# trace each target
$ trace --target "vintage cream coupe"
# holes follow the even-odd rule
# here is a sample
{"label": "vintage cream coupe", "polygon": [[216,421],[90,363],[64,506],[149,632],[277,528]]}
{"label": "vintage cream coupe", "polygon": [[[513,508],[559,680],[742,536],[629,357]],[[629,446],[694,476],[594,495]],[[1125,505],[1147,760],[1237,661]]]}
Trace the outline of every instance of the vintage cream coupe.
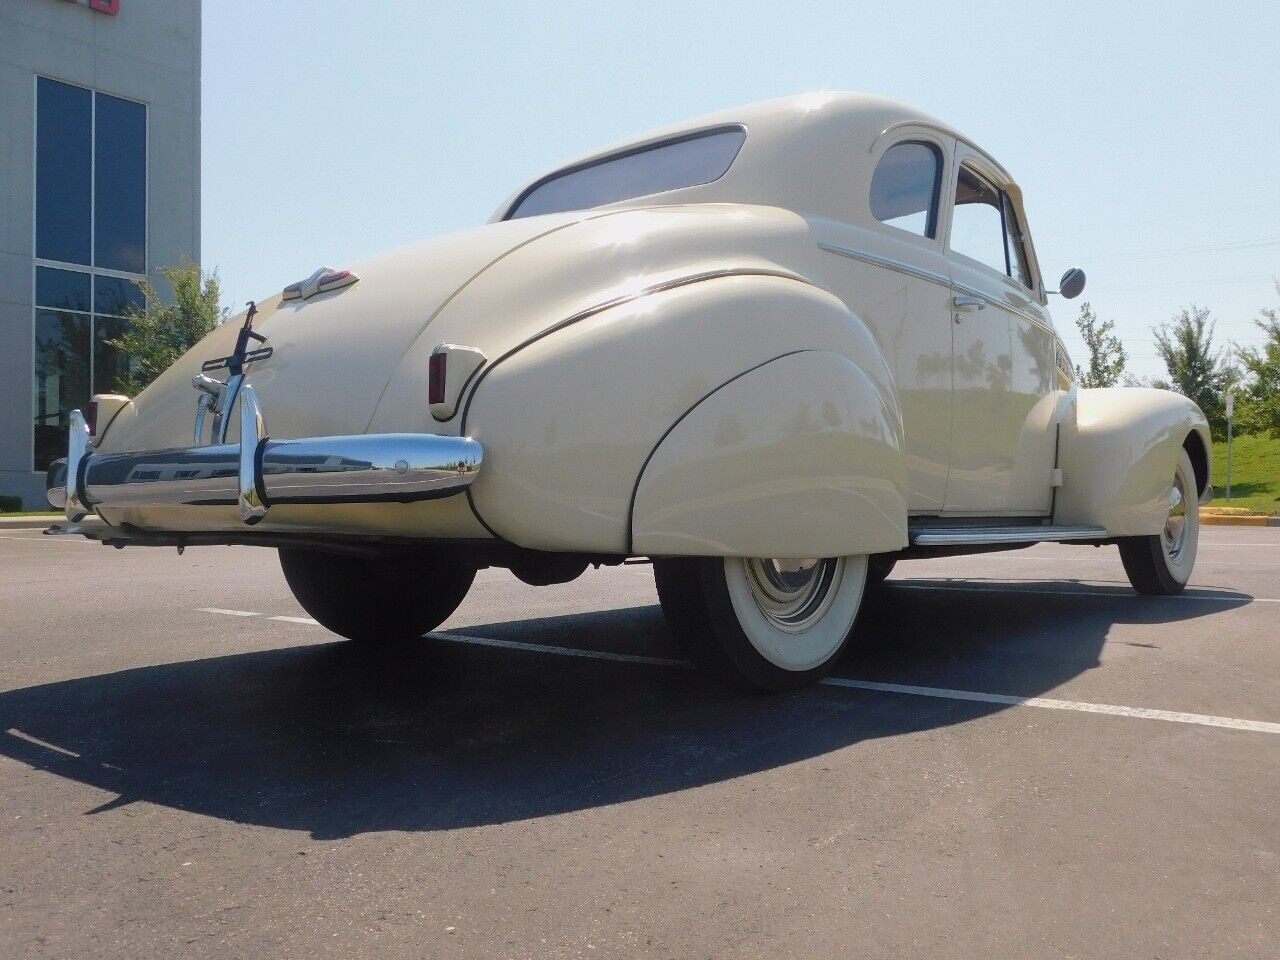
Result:
{"label": "vintage cream coupe", "polygon": [[1046,308],[1049,294],[1078,295],[1085,277],[1071,269],[1055,292],[1046,289],[1019,188],[1002,165],[960,133],[904,105],[867,95],[821,94],[776,100],[685,122],[587,156],[527,183],[483,227],[434,239],[293,284],[215,331],[137,397],[98,396],[95,428],[73,414],[68,458],[50,470],[49,497],[75,524],[91,511],[106,522],[83,531],[112,545],[256,544],[276,548],[296,599],[325,627],[355,641],[378,643],[423,635],[452,614],[482,566],[504,566],[529,584],[565,583],[590,565],[651,557],[662,606],[674,633],[698,663],[737,684],[769,690],[796,686],[824,674],[847,645],[864,595],[898,559],[978,552],[1048,541],[1116,544],[1137,591],[1171,595],[1186,584],[1197,554],[1197,503],[1210,495],[1208,426],[1198,407],[1178,394],[1150,389],[1081,389]]}

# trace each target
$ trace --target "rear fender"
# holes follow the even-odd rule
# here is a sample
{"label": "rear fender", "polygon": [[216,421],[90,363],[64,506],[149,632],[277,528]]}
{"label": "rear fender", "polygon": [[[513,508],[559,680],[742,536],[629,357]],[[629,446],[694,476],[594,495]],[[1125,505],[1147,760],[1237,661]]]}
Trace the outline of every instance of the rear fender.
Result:
{"label": "rear fender", "polygon": [[820,557],[882,552],[907,546],[905,475],[898,416],[872,381],[849,357],[825,351],[804,351],[777,358],[743,374],[709,394],[682,417],[656,447],[638,479],[631,520],[633,553],[649,555]]}
{"label": "rear fender", "polygon": [[[736,377],[790,353],[817,351],[846,358],[856,380],[868,383],[876,398],[857,416],[869,418],[900,448],[901,424],[891,375],[868,328],[835,296],[796,277],[745,274],[718,276],[667,289],[612,306],[539,337],[481,370],[461,415],[463,432],[484,444],[486,464],[469,493],[477,515],[495,535],[531,549],[624,554],[631,551],[630,510],[645,463],[666,464],[653,453],[665,438],[679,443],[671,428]],[[807,417],[831,432],[854,419],[844,389],[822,399],[835,405],[829,414],[802,379],[806,375],[799,366],[786,368],[796,380],[768,381],[777,403],[795,417]],[[786,472],[806,477],[819,467],[803,463],[786,465]],[[768,460],[771,470],[784,469],[776,460]]]}

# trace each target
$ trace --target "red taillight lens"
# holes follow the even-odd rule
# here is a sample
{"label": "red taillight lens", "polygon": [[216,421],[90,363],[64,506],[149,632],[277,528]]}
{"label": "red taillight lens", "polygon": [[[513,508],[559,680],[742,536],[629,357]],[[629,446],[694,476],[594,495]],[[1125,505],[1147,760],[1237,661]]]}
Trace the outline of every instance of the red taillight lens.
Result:
{"label": "red taillight lens", "polygon": [[447,353],[439,352],[431,355],[429,362],[429,371],[428,398],[430,404],[445,403],[446,392]]}
{"label": "red taillight lens", "polygon": [[98,416],[98,402],[92,399],[87,405],[85,412],[85,420],[90,436],[96,436],[96,424]]}

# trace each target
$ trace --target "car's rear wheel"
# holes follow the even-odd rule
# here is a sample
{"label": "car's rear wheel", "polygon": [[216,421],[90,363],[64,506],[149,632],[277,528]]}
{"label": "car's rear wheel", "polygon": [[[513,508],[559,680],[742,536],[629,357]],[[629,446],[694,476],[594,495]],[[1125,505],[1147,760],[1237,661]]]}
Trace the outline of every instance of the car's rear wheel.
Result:
{"label": "car's rear wheel", "polygon": [[417,638],[440,625],[461,603],[474,579],[476,568],[434,557],[365,558],[296,549],[279,549],[281,566],[290,589],[303,608],[325,628],[348,639],[364,643],[393,643]]}
{"label": "car's rear wheel", "polygon": [[678,640],[699,667],[735,687],[775,691],[799,687],[816,681],[831,669],[849,642],[868,579],[866,555],[808,560],[790,560],[751,558],[707,558],[655,560],[654,569],[659,598],[669,625]]}
{"label": "car's rear wheel", "polygon": [[1169,496],[1169,507],[1164,528],[1159,535],[1124,538],[1118,544],[1124,567],[1134,589],[1147,595],[1173,595],[1182,591],[1191,576],[1197,552],[1199,520],[1197,484],[1190,456],[1184,448],[1180,454]]}

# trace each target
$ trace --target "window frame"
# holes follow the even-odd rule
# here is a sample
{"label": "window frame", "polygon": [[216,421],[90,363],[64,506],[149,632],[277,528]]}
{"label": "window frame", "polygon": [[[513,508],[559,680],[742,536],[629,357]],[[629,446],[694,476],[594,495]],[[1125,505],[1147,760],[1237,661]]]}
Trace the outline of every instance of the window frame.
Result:
{"label": "window frame", "polygon": [[[31,156],[32,160],[31,225],[30,235],[32,262],[30,280],[31,302],[30,327],[31,367],[31,388],[28,392],[28,445],[32,474],[41,475],[45,472],[36,468],[35,441],[35,354],[37,342],[36,316],[39,311],[51,309],[37,305],[36,287],[38,270],[43,267],[64,270],[88,275],[90,287],[89,311],[65,311],[85,315],[89,321],[89,381],[91,398],[94,384],[94,347],[97,315],[94,310],[95,278],[101,276],[130,281],[146,280],[151,268],[151,230],[152,170],[150,161],[151,103],[133,97],[95,88],[49,73],[34,73],[32,77],[32,123]],[[41,79],[85,90],[90,94],[90,169],[89,224],[90,264],[84,264],[37,257],[39,134],[39,100]],[[96,156],[97,130],[97,98],[99,94],[134,103],[142,107],[144,112],[142,161],[144,165],[143,224],[143,273],[136,273],[98,266],[96,245],[97,183]],[[101,314],[105,318],[116,317],[111,314]]]}
{"label": "window frame", "polygon": [[[601,165],[666,147],[729,132],[741,132],[743,139],[733,157],[722,173],[713,179],[653,193],[642,194],[612,203],[623,203],[642,198],[717,182],[729,173],[740,155],[748,135],[747,125],[739,123],[729,123],[687,132],[630,146],[614,152],[593,157],[583,161],[558,168],[534,181],[524,189],[508,205],[500,221],[524,218],[514,216],[521,205],[537,190],[555,180]],[[597,209],[600,207],[588,207],[580,209]]]}
{"label": "window frame", "polygon": [[[951,193],[947,224],[947,234],[945,248],[947,254],[963,258],[967,262],[983,268],[1041,299],[1038,264],[1036,263],[1025,222],[1019,221],[1022,231],[1021,247],[1026,263],[1031,283],[1025,284],[1013,274],[1010,256],[1010,242],[1018,242],[1009,233],[1007,211],[1012,210],[1015,217],[1021,216],[1019,205],[1003,178],[993,175],[980,154],[971,152],[968,156],[958,157],[955,166],[955,176],[951,178]],[[998,196],[1002,241],[1002,255],[1005,266],[1003,273],[986,263],[955,249],[952,244],[959,176],[966,166],[973,175],[981,178]]]}
{"label": "window frame", "polygon": [[[988,173],[971,163],[965,158],[956,163],[956,174],[953,180],[947,242],[946,249],[949,254],[960,257],[991,272],[1009,279],[1008,240],[1004,214],[1004,191]],[[994,205],[1000,219],[1000,238],[1001,258],[1004,263],[1004,270],[1002,274],[989,263],[975,258],[952,247],[952,241],[954,236],[955,216],[956,210],[960,206],[957,202],[959,179],[967,167],[968,172],[982,181],[992,190],[998,202]]]}
{"label": "window frame", "polygon": [[[867,190],[867,208],[873,223],[890,228],[901,234],[927,241],[937,241],[942,220],[943,190],[948,164],[947,155],[942,145],[932,140],[919,136],[909,136],[892,143],[879,154],[873,168]],[[876,217],[872,208],[872,189],[874,185],[875,175],[887,155],[898,147],[912,144],[923,146],[931,150],[937,163],[937,171],[926,226],[926,233],[922,234],[898,226]]]}
{"label": "window frame", "polygon": [[[1025,226],[1019,219],[1019,214],[1012,196],[1007,190],[1001,189],[1001,200],[1002,222],[1005,235],[1005,246],[1008,276],[1019,285],[1034,291],[1034,279],[1029,252],[1025,242],[1026,232]],[[1015,246],[1021,253],[1021,265],[1025,267],[1027,275],[1026,282],[1013,274],[1013,255]],[[1014,217],[1015,224],[1022,229],[1018,233],[1011,231],[1009,221],[1010,216]]]}

